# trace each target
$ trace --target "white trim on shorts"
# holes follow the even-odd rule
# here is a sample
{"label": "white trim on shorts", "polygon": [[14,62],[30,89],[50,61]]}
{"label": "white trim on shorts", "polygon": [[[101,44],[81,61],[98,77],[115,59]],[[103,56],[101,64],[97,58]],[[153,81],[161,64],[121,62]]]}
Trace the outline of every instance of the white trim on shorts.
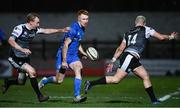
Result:
{"label": "white trim on shorts", "polygon": [[127,71],[126,70],[130,63],[133,57],[132,55],[128,54],[125,59],[122,65],[121,64],[121,68],[123,71]]}

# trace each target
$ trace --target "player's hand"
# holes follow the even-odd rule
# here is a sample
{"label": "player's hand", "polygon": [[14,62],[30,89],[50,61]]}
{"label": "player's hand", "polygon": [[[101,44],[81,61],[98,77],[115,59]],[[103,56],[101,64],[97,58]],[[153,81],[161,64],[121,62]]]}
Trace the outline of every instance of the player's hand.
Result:
{"label": "player's hand", "polygon": [[30,55],[32,53],[29,49],[25,48],[23,48],[22,51],[23,52],[27,55]]}
{"label": "player's hand", "polygon": [[67,62],[62,62],[62,68],[67,69],[68,67],[68,66]]}
{"label": "player's hand", "polygon": [[87,59],[89,57],[85,56],[82,56],[82,59]]}
{"label": "player's hand", "polygon": [[172,31],[171,36],[174,36],[174,39],[177,39],[178,37],[178,33],[177,32],[173,32]]}
{"label": "player's hand", "polygon": [[62,32],[69,32],[70,31],[70,27],[66,27],[62,29]]}
{"label": "player's hand", "polygon": [[113,67],[113,63],[109,63],[106,68],[106,72],[112,72]]}
{"label": "player's hand", "polygon": [[83,53],[82,59],[88,59],[88,57],[87,53],[83,52],[82,55]]}

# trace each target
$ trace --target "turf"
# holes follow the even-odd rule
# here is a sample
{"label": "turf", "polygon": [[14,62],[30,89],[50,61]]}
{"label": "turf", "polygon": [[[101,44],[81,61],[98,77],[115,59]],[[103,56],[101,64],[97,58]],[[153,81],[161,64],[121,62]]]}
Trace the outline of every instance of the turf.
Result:
{"label": "turf", "polygon": [[[0,107],[180,107],[180,94],[175,95],[158,105],[152,105],[143,87],[142,81],[138,78],[137,77],[129,76],[120,83],[121,84],[103,85],[97,86],[91,89],[88,93],[88,98],[86,102],[77,104],[72,103],[73,93],[73,78],[71,77],[67,77],[61,85],[49,84],[42,89],[43,93],[50,96],[50,99],[46,102],[41,103],[37,101],[36,95],[31,87],[29,80],[28,79],[25,86],[11,86],[7,93],[5,94],[0,93]],[[151,77],[151,78],[153,85],[154,90],[157,97],[160,97],[173,92],[177,91],[178,88],[180,88],[180,77],[177,77],[173,76],[171,77]],[[85,80],[90,80],[97,79],[97,77],[86,77],[83,79],[83,83],[82,85],[84,89],[84,84]],[[2,84],[4,80],[0,79],[0,84]]]}

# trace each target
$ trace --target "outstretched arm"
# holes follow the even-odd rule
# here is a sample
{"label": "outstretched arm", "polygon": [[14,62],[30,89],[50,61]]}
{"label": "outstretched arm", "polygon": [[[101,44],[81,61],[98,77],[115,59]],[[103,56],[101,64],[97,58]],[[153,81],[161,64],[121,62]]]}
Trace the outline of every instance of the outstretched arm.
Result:
{"label": "outstretched arm", "polygon": [[63,32],[68,32],[70,29],[70,27],[64,27],[66,28],[58,29],[49,29],[41,28],[41,29],[40,33],[49,34]]}
{"label": "outstretched arm", "polygon": [[171,35],[166,35],[156,32],[153,34],[154,37],[160,40],[172,40],[177,38],[178,37],[178,33],[176,32],[172,32]]}

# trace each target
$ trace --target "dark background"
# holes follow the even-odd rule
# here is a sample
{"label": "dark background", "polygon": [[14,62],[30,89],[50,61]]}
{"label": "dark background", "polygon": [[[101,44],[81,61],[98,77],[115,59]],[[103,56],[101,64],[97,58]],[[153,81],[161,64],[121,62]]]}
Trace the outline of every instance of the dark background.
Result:
{"label": "dark background", "polygon": [[[153,20],[157,24],[152,24],[158,26],[162,28],[163,26],[169,29],[171,31],[176,29],[178,33],[178,24],[179,20],[177,19],[180,11],[180,0],[6,0],[1,3],[0,9],[0,13],[1,11],[2,15],[8,15],[7,13],[13,14],[16,16],[19,12],[25,15],[30,12],[35,12],[47,15],[50,13],[56,14],[63,13],[73,13],[80,9],[85,9],[92,13],[101,14],[102,12],[107,13],[117,13],[115,14],[121,13],[121,14],[125,13],[125,17],[130,18],[133,13],[139,13],[143,12],[149,15],[149,19]],[[179,53],[180,41],[170,41],[168,42],[160,42],[148,43],[145,51],[143,54],[145,58],[158,58],[178,59],[180,58]],[[115,41],[104,41],[90,40],[83,42],[87,46],[93,46],[97,48],[102,58],[107,58],[112,57],[108,55],[113,55],[116,48],[121,40],[121,38]],[[34,49],[34,57],[36,54],[38,59],[42,55],[42,58],[46,59],[47,58],[54,58],[56,54],[56,50],[59,42],[53,42],[49,43],[44,40],[35,43],[38,45],[33,45],[32,51]],[[169,26],[164,26],[164,22],[168,23],[173,21],[171,20],[175,21]],[[99,31],[96,30],[96,32],[103,31],[101,25],[97,28]],[[168,15],[170,19],[166,19],[164,15],[169,13],[173,13]],[[2,23],[9,25],[13,22],[7,21]],[[0,56],[7,58],[4,54],[8,53],[8,51]],[[128,23],[127,25],[119,29],[119,31],[128,26]],[[162,22],[156,19],[159,18],[163,18]],[[117,22],[122,26],[123,21]],[[21,20],[21,16],[14,17]],[[93,30],[91,34],[95,32],[93,28],[89,28]],[[41,54],[37,53],[41,49]],[[167,30],[162,30],[163,32],[167,32]],[[110,20],[111,17],[106,16]],[[46,23],[51,24],[51,21]],[[113,31],[113,26],[110,31]],[[99,21],[95,21],[94,24],[98,22]],[[96,25],[92,26],[96,28]],[[7,32],[6,28],[4,32]],[[163,49],[160,52],[159,49]],[[49,53],[45,52],[49,50]],[[7,48],[1,48],[4,49],[9,49]],[[53,20],[52,18],[48,20]],[[43,46],[41,47],[39,49],[39,46]],[[102,35],[97,35],[100,36]]]}
{"label": "dark background", "polygon": [[[91,37],[92,36],[96,38],[89,38],[82,42],[84,49],[91,46],[96,48],[100,56],[99,60],[96,62],[87,61],[87,63],[85,63],[85,67],[89,67],[96,68],[99,73],[99,69],[104,70],[104,63],[107,59],[111,59],[116,49],[120,43],[122,39],[121,35],[128,29],[133,26],[136,15],[143,15],[147,16],[148,25],[154,28],[161,33],[169,34],[174,31],[180,32],[180,0],[5,0],[1,1],[0,12],[0,28],[6,33],[7,39],[13,28],[13,27],[23,21],[26,14],[30,12],[34,12],[39,13],[42,18],[42,25],[49,27],[63,27],[69,23],[77,16],[73,15],[80,9],[85,9],[89,11],[91,15],[90,23],[86,32],[86,37]],[[180,39],[176,40],[161,42],[152,40],[148,41],[145,50],[142,55],[142,59],[151,60],[144,65],[153,71],[174,72],[174,70],[178,70],[180,57]],[[54,72],[56,54],[59,46],[59,40],[58,36],[54,36],[52,41],[49,42],[50,38],[40,38],[33,42],[31,48],[32,53],[31,58],[33,66],[38,70],[42,70],[43,73],[49,70]],[[9,45],[6,40],[4,45],[0,46],[0,59],[4,59],[7,60],[9,51]],[[162,59],[163,60],[172,60],[170,61],[162,61],[156,62]],[[162,70],[155,70],[157,69],[156,65],[158,65],[158,69]],[[101,39],[97,39],[97,37],[102,37]],[[157,61],[152,61],[152,59],[157,60]],[[177,62],[173,61],[177,60]],[[96,72],[93,73],[97,74]]]}
{"label": "dark background", "polygon": [[130,11],[156,11],[180,11],[180,1],[178,0],[5,0],[2,2],[1,0],[0,12],[27,12],[31,11],[40,12],[70,12],[84,8],[85,9],[92,12],[111,12]]}

